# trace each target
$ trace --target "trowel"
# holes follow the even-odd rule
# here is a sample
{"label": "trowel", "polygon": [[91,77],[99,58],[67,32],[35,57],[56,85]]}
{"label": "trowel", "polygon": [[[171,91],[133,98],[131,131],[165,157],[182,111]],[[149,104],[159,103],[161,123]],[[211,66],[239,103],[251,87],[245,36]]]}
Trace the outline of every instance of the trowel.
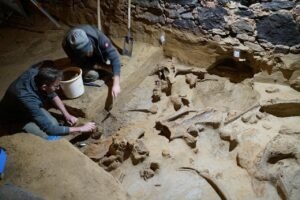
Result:
{"label": "trowel", "polygon": [[115,100],[115,99],[112,95],[111,103],[109,105],[105,106],[106,108],[105,109],[107,112],[107,114],[103,120],[101,121],[102,123],[111,116],[113,116],[113,114],[112,114],[114,110],[113,111]]}

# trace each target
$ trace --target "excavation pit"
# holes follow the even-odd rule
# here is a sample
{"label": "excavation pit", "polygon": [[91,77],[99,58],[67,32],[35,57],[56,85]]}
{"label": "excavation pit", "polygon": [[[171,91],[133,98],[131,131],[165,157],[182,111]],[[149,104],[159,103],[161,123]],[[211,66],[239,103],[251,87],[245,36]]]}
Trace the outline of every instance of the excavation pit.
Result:
{"label": "excavation pit", "polygon": [[[156,71],[150,75],[145,76],[142,81],[137,84],[126,101],[120,101],[106,120],[102,122],[104,134],[100,140],[106,140],[112,136],[118,141],[123,141],[126,148],[119,146],[114,156],[106,153],[111,151],[112,146],[100,149],[98,153],[109,165],[105,166],[110,173],[121,182],[123,187],[134,197],[141,199],[162,199],[172,196],[172,199],[186,199],[192,196],[197,199],[201,193],[213,198],[220,198],[233,196],[238,198],[255,199],[256,195],[248,179],[256,176],[245,172],[254,169],[248,163],[260,164],[259,160],[254,159],[267,149],[265,145],[277,135],[281,125],[286,123],[290,125],[295,124],[299,118],[280,118],[260,111],[261,100],[269,97],[263,92],[267,85],[257,90],[258,86],[253,86],[253,69],[248,65],[238,65],[238,71],[230,72],[228,76],[220,76],[191,65],[186,65],[168,58],[162,58],[157,64]],[[181,167],[188,168],[192,171],[209,172],[200,178],[194,173],[192,179],[190,173],[177,173]],[[100,121],[107,115],[107,110],[95,115],[95,120]],[[82,149],[88,156],[90,151],[97,151],[97,147],[92,144],[88,150]],[[152,162],[159,164],[159,171],[155,171],[149,167]],[[248,197],[237,193],[243,183],[243,190]],[[232,61],[224,61],[222,65],[237,64]],[[143,137],[139,137],[136,130],[142,129]],[[122,158],[125,154],[135,160]],[[175,183],[175,177],[181,177],[180,181]],[[225,75],[229,71],[221,67],[219,71],[225,70]],[[153,102],[153,95],[160,97]],[[296,163],[289,162],[291,169]],[[272,127],[270,121],[275,122],[276,126]],[[101,166],[101,159],[95,161]],[[185,73],[175,73],[183,69]],[[268,195],[278,196],[276,192]],[[128,154],[128,148],[133,150]],[[242,70],[244,74],[238,76]],[[150,111],[155,107],[155,112]],[[229,188],[227,183],[232,183]],[[293,169],[291,173],[297,173]],[[211,186],[216,185],[217,189]],[[180,193],[177,188],[181,188]],[[109,144],[114,145],[113,141]],[[239,179],[235,179],[238,175]]]}
{"label": "excavation pit", "polygon": [[[9,161],[5,180],[25,188],[48,199],[104,199],[139,199],[143,200],[170,199],[283,199],[297,199],[299,192],[299,131],[299,92],[292,88],[297,88],[297,79],[299,58],[298,54],[267,54],[268,44],[261,45],[260,41],[249,42],[252,38],[251,32],[238,37],[248,40],[241,44],[246,61],[236,61],[231,55],[237,39],[215,35],[220,30],[214,29],[210,36],[196,35],[168,27],[164,27],[160,22],[154,28],[137,21],[140,16],[142,20],[152,20],[150,12],[161,13],[161,7],[144,10],[136,6],[133,11],[144,15],[135,15],[133,20],[135,28],[133,34],[136,38],[132,57],[121,56],[121,92],[112,106],[111,89],[111,73],[101,76],[105,84],[100,87],[84,86],[85,92],[80,98],[63,100],[69,111],[80,118],[80,122],[95,121],[100,130],[94,135],[79,135],[70,141],[62,140],[50,143],[31,135],[21,134],[0,138],[0,145],[5,147],[12,157]],[[1,49],[1,80],[8,83],[14,74],[20,74],[24,69],[40,59],[58,59],[66,56],[62,50],[60,43],[65,30],[52,29],[45,32],[35,32],[8,30],[1,37],[1,43],[5,48]],[[116,47],[121,46],[119,34],[122,34],[122,27],[113,20],[106,20],[103,29],[118,39],[113,40]],[[190,15],[184,11],[182,21],[175,20],[176,24],[188,26],[193,24],[189,18],[195,18],[199,10],[192,8],[195,12]],[[164,29],[165,43],[160,46],[154,42]],[[292,47],[277,46],[276,51],[293,51]],[[103,10],[103,15],[113,16],[108,8]],[[74,1],[77,6],[75,10],[85,5]],[[236,26],[238,32],[240,28],[252,28],[249,26]],[[111,12],[119,12],[126,10],[122,7]],[[178,5],[182,9],[187,9],[190,5]],[[5,40],[15,36],[13,43]],[[114,5],[101,2],[101,6]],[[118,19],[124,19],[124,12]],[[0,84],[4,88],[9,84]],[[65,66],[71,66],[66,63],[61,64]],[[173,23],[170,19],[166,24]],[[88,2],[89,7],[94,3]]]}

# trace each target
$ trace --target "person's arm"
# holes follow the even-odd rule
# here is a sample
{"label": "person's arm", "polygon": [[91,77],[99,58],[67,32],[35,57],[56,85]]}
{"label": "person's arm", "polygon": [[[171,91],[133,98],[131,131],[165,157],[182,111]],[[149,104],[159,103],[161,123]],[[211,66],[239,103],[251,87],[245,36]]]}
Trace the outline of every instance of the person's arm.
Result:
{"label": "person's arm", "polygon": [[102,33],[99,33],[98,39],[99,41],[99,49],[105,53],[107,59],[111,62],[112,68],[112,70],[114,77],[112,89],[112,96],[116,98],[121,91],[120,86],[120,77],[121,65],[119,55],[116,49],[112,44],[110,40]]}
{"label": "person's arm", "polygon": [[49,135],[65,135],[69,134],[69,127],[65,126],[61,126],[57,124],[53,124],[43,111],[42,108],[38,102],[32,99],[23,98],[21,101],[23,105],[27,112],[28,113],[30,114],[31,118],[31,120],[37,124],[40,129]]}
{"label": "person's arm", "polygon": [[75,132],[83,132],[81,133],[87,132],[91,132],[95,130],[96,130],[96,126],[94,122],[89,122],[85,123],[83,126],[75,127],[71,127],[70,126],[69,131],[71,134]]}
{"label": "person's arm", "polygon": [[[67,122],[72,126],[73,126],[77,123],[78,119],[78,118],[75,117],[68,112],[63,103],[59,97],[60,96],[54,96],[54,97],[52,100],[53,104],[62,112]],[[83,125],[78,127],[69,127],[69,133],[71,134],[76,132],[80,132],[84,133],[87,132],[91,132],[95,130],[96,128],[96,126],[94,122],[88,122]]]}
{"label": "person's arm", "polygon": [[28,113],[30,113],[32,120],[38,125],[40,129],[47,133],[49,135],[66,135],[71,134],[75,132],[81,132],[83,133],[88,132],[92,132],[96,130],[96,126],[94,122],[89,122],[84,124],[83,126],[75,127],[62,126],[53,124],[45,115],[41,108],[36,102],[24,99],[20,100],[23,104]]}
{"label": "person's arm", "polygon": [[121,91],[120,86],[120,77],[119,75],[115,75],[113,79],[112,94],[112,96],[116,98]]}
{"label": "person's arm", "polygon": [[63,103],[59,97],[60,96],[55,96],[52,100],[53,103],[62,113],[63,114],[66,121],[69,125],[74,126],[77,122],[78,120],[79,119],[69,113],[65,107]]}

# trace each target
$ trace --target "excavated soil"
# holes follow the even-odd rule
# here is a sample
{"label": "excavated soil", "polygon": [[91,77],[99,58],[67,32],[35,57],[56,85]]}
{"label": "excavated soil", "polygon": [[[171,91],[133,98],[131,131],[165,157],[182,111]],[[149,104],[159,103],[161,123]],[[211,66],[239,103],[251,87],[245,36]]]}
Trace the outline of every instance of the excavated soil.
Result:
{"label": "excavated soil", "polygon": [[138,199],[264,199],[298,199],[300,192],[297,178],[300,172],[299,157],[299,150],[300,113],[297,108],[300,94],[289,86],[271,83],[265,83],[256,81],[251,70],[242,81],[230,81],[230,77],[236,77],[235,71],[230,74],[226,73],[221,77],[213,74],[213,70],[209,72],[179,63],[176,59],[165,59],[159,66],[157,72],[147,77],[132,93],[132,98],[121,109],[115,110],[102,124],[104,134],[100,140],[94,141],[85,141],[89,144],[81,150],[120,181],[129,194]]}
{"label": "excavated soil", "polygon": [[[183,64],[173,58],[164,58],[158,65],[155,72],[145,77],[143,81],[127,94],[126,101],[119,101],[110,112],[98,112],[94,119],[102,128],[102,134],[100,138],[79,139],[73,142],[79,149],[101,167],[112,174],[132,197],[138,199],[190,199],[298,199],[300,195],[300,167],[299,163],[300,153],[299,143],[300,123],[299,93],[288,85],[265,81],[259,81],[258,74],[246,63],[227,62],[216,63],[215,68],[210,68],[206,65],[206,70]],[[63,30],[53,32],[49,30],[47,34],[33,33],[27,34],[33,36],[29,43],[25,37],[16,40],[16,44],[1,50],[1,96],[10,82],[31,64],[43,58],[57,59],[65,57],[59,45]],[[2,31],[1,38],[10,33],[14,36],[12,29]],[[141,59],[136,60],[136,65],[144,63],[143,56],[139,55]],[[40,156],[38,162],[44,162],[50,158]],[[32,178],[29,172],[24,179]],[[48,38],[47,42],[43,39],[46,34]]]}

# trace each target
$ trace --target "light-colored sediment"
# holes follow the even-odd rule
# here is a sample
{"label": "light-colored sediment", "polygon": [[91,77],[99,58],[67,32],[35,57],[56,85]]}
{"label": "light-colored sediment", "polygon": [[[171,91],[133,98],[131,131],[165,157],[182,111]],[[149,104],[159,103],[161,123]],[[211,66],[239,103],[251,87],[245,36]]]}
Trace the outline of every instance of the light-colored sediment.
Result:
{"label": "light-colored sediment", "polygon": [[[42,141],[32,137],[18,135],[1,139],[1,145],[7,145],[12,149],[19,149],[15,144],[18,140],[24,151],[34,150],[26,162],[32,162],[32,166],[26,165],[26,173],[15,176],[15,172],[9,170],[7,179],[44,196],[54,195],[50,191],[39,189],[40,181],[48,183],[49,177],[44,177],[37,169],[53,166],[56,158],[63,166],[65,157],[54,157],[57,153],[70,158],[81,158],[66,170],[58,169],[57,173],[72,184],[74,176],[81,169],[91,171],[79,175],[79,186],[85,180],[89,186],[84,192],[98,193],[94,189],[100,186],[108,196],[112,185],[119,187],[110,179],[103,184],[97,178],[101,167],[107,170],[117,179],[128,194],[137,199],[281,199],[297,199],[299,195],[299,122],[300,118],[298,109],[300,96],[297,90],[298,70],[298,60],[292,54],[281,57],[287,69],[291,69],[294,73],[288,74],[284,70],[264,71],[268,66],[261,66],[252,60],[249,65],[255,64],[255,74],[250,74],[239,82],[229,82],[228,72],[236,67],[233,65],[222,77],[210,73],[210,67],[215,66],[217,59],[212,55],[198,65],[186,65],[173,58],[163,58],[162,49],[137,42],[133,58],[122,57],[124,77],[122,79],[122,92],[110,113],[104,110],[108,89],[106,85],[101,88],[87,88],[85,96],[73,101],[64,101],[70,106],[82,110],[83,116],[92,117],[102,128],[103,134],[100,139],[88,139],[82,142],[87,146],[81,146],[80,150],[94,161],[94,164],[69,144],[63,141],[47,145]],[[36,34],[36,38],[28,42],[22,38],[19,50],[9,49],[1,54],[3,83],[1,90],[2,95],[11,80],[24,70],[32,62],[44,58],[59,59],[65,57],[57,41],[62,35],[48,34],[49,42],[41,44],[44,48],[34,48],[44,35]],[[171,39],[165,50],[168,55],[183,55],[184,62],[189,54],[184,47],[171,51],[177,44],[176,40]],[[43,158],[43,149],[50,151],[57,143],[61,146],[48,157]],[[31,140],[42,146],[37,155]],[[56,168],[47,168],[50,175],[55,174]],[[20,167],[24,167],[24,160],[20,159],[15,163],[20,163]],[[204,47],[190,53],[195,56]],[[83,197],[81,193],[79,187],[76,197]],[[21,151],[15,158],[25,157]],[[30,170],[35,170],[37,174],[29,174]],[[90,170],[83,162],[92,166]],[[59,191],[56,195],[62,195],[64,191]],[[198,58],[194,58],[192,63],[196,63]],[[9,146],[8,140],[15,145]],[[233,78],[239,73],[232,73]],[[53,184],[58,180],[56,175]],[[110,189],[106,190],[106,183]],[[12,30],[6,30],[8,34]]]}
{"label": "light-colored sediment", "polygon": [[9,182],[44,199],[120,199],[130,199],[126,192],[121,187],[118,181],[102,169],[98,167],[95,163],[85,156],[67,141],[63,139],[58,141],[49,142],[35,136],[23,133],[10,136],[5,136],[0,138],[0,146],[6,149],[8,157],[5,173],[5,182]]}

